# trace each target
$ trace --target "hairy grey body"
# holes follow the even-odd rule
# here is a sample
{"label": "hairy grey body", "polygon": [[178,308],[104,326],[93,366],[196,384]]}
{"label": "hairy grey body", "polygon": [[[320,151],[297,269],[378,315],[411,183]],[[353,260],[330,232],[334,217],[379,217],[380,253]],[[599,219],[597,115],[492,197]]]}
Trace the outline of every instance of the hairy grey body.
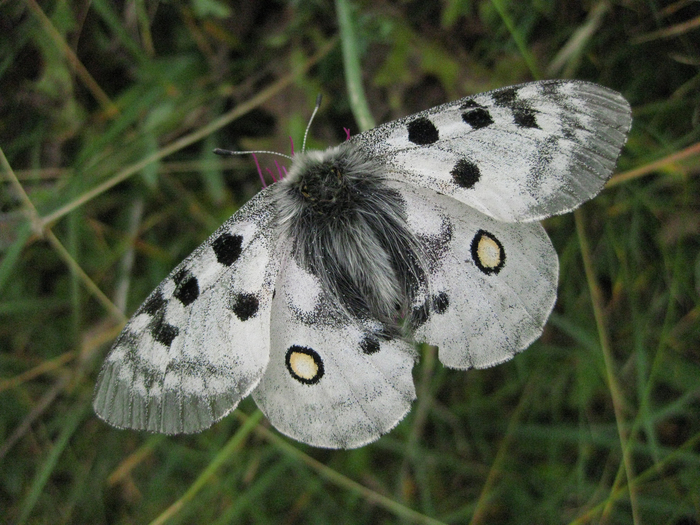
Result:
{"label": "hairy grey body", "polygon": [[404,322],[414,307],[416,294],[426,281],[426,272],[421,261],[426,260],[419,243],[407,227],[404,204],[400,196],[385,184],[378,166],[365,158],[360,151],[346,144],[322,152],[313,151],[296,155],[288,175],[279,185],[276,198],[280,226],[286,229],[287,238],[294,239],[293,254],[298,264],[315,275],[345,313],[351,318],[376,320],[382,324],[381,334],[387,337],[399,336],[405,329]]}

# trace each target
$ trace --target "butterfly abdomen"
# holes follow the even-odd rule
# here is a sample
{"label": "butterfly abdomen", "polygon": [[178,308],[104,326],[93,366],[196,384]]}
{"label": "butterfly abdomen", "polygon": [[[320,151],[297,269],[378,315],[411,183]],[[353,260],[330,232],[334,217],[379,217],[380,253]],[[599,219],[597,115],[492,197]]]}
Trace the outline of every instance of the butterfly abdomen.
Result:
{"label": "butterfly abdomen", "polygon": [[294,241],[293,254],[298,264],[318,278],[332,295],[342,311],[357,319],[372,319],[382,323],[387,336],[398,335],[401,318],[409,312],[418,289],[425,281],[420,245],[406,225],[405,204],[398,193],[385,184],[378,165],[367,159],[351,145],[346,144],[324,151],[313,151],[295,156],[288,176],[280,185],[277,202],[281,226]]}

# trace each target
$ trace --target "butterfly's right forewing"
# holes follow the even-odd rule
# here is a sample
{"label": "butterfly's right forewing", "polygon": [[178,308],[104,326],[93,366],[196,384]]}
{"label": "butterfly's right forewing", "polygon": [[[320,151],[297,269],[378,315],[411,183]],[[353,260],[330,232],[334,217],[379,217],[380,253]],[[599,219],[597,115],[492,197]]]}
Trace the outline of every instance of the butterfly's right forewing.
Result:
{"label": "butterfly's right forewing", "polygon": [[551,80],[518,85],[468,97],[391,122],[358,135],[351,140],[371,158],[386,165],[392,178],[448,195],[491,217],[508,222],[531,221],[570,211],[597,194],[611,175],[631,124],[630,105],[620,94],[601,86],[587,82]]}
{"label": "butterfly's right forewing", "polygon": [[202,431],[230,412],[259,382],[269,358],[270,311],[278,264],[275,245],[275,207],[271,204],[272,189],[261,192],[244,206],[169,275],[147,299],[127,324],[107,357],[97,382],[94,400],[95,411],[100,417],[116,427],[140,429],[170,434]]}

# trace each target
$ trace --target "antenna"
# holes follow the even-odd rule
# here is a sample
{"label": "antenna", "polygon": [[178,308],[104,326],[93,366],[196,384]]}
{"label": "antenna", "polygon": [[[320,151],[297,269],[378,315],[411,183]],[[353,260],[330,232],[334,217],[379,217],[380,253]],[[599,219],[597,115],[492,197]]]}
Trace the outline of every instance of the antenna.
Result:
{"label": "antenna", "polygon": [[305,146],[307,138],[308,133],[315,116],[320,107],[322,99],[322,95],[319,93],[317,97],[315,107],[309,120],[304,136],[302,147],[302,154],[305,150]]}
{"label": "antenna", "polygon": [[[250,153],[253,157],[264,189],[267,185],[264,179],[260,165],[256,156],[256,153],[276,155],[284,157],[290,160],[293,160],[290,156],[276,152],[263,150],[257,151],[235,151],[216,148],[213,152],[218,155],[223,156],[245,155]],[[276,160],[275,162],[281,180],[282,175]],[[278,181],[271,172],[267,170],[270,174],[274,182]]]}
{"label": "antenna", "polygon": [[[218,155],[223,156],[245,155],[250,154],[254,155],[257,154],[269,154],[283,157],[289,160],[293,160],[294,150],[293,142],[290,137],[292,156],[289,156],[278,152],[265,150],[247,151],[239,151],[227,150],[219,148],[214,149],[213,152]],[[302,152],[304,152],[307,138],[312,122],[320,107],[322,99],[322,95],[319,93],[317,97],[315,107],[310,118],[305,131],[302,147]]]}
{"label": "antenna", "polygon": [[259,150],[253,151],[234,151],[217,148],[213,150],[213,154],[214,153],[221,156],[232,156],[236,155],[257,154],[269,154],[274,155],[281,156],[288,159],[288,160],[292,160],[292,157],[278,152],[272,151]]}

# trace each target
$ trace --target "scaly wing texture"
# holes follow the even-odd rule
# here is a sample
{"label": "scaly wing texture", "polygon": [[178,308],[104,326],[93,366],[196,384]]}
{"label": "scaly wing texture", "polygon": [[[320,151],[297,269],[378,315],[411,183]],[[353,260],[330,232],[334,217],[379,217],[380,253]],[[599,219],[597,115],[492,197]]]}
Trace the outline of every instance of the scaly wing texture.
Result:
{"label": "scaly wing texture", "polygon": [[413,317],[416,341],[439,346],[439,360],[446,366],[460,369],[489,367],[510,359],[518,352],[528,347],[541,333],[555,302],[558,273],[558,256],[540,223],[506,223],[495,220],[466,205],[430,190],[394,182],[406,203],[409,227],[421,242],[429,263],[427,292],[418,298]]}
{"label": "scaly wing texture", "polygon": [[468,97],[391,122],[355,136],[352,141],[372,158],[387,165],[395,178],[448,195],[491,217],[507,222],[539,220],[549,216],[570,211],[597,194],[611,175],[631,124],[631,111],[628,103],[620,94],[601,86],[586,82],[553,80],[522,84]]}
{"label": "scaly wing texture", "polygon": [[274,328],[271,335],[270,362],[260,383],[253,393],[255,401],[273,425],[281,432],[295,439],[318,447],[337,448],[355,448],[376,440],[395,426],[410,409],[415,393],[411,371],[416,357],[412,345],[400,340],[383,340],[375,336],[370,322],[351,323],[332,303],[330,297],[321,287],[318,279],[298,266],[290,255],[280,269],[271,316]]}
{"label": "scaly wing texture", "polygon": [[275,254],[274,210],[271,189],[261,192],[238,211],[165,279],[147,299],[127,324],[108,355],[98,378],[94,399],[94,409],[100,417],[116,427],[140,429],[168,434],[197,432],[207,428],[231,411],[258,384],[269,358],[270,309],[278,266]]}

